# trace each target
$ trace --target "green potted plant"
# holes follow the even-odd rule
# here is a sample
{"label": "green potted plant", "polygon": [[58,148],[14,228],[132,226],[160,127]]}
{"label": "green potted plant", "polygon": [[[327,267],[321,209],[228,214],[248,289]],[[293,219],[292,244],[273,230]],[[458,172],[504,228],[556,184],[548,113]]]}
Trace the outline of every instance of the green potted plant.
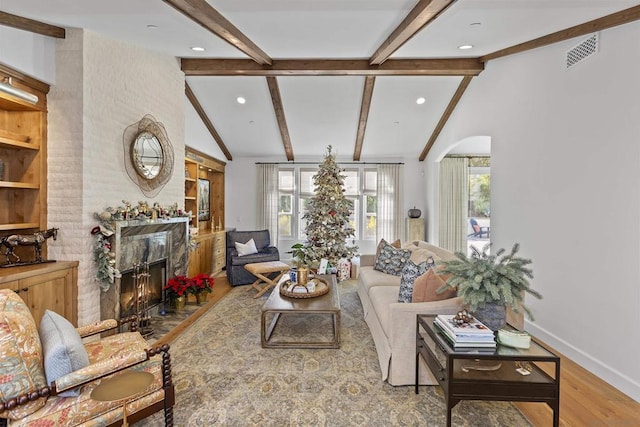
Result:
{"label": "green potted plant", "polygon": [[301,243],[297,243],[292,245],[292,249],[290,253],[292,254],[293,262],[295,266],[299,268],[304,267],[308,267],[310,260],[307,255],[306,246]]}
{"label": "green potted plant", "polygon": [[306,284],[307,280],[309,276],[309,268],[311,260],[308,255],[305,245],[301,243],[297,243],[292,246],[292,254],[293,262],[298,271],[298,283],[302,284]]}
{"label": "green potted plant", "polygon": [[476,318],[487,325],[491,330],[498,330],[506,325],[506,308],[510,308],[517,313],[522,308],[529,317],[533,319],[530,309],[523,304],[524,292],[528,293],[539,299],[543,298],[541,294],[530,288],[529,279],[533,278],[532,270],[526,266],[530,265],[532,260],[516,256],[520,245],[516,243],[509,254],[504,254],[506,249],[499,249],[495,255],[487,254],[491,245],[486,245],[481,252],[472,247],[472,255],[469,257],[460,252],[456,253],[456,259],[439,262],[438,274],[451,274],[450,279],[436,291],[440,294],[449,288],[454,288]]}

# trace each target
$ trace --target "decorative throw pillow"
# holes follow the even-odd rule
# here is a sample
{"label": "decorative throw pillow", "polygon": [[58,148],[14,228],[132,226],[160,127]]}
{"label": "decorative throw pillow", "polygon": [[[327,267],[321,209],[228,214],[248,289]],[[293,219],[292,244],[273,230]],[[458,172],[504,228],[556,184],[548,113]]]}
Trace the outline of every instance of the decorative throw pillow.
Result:
{"label": "decorative throw pillow", "polygon": [[424,302],[439,301],[455,297],[457,294],[455,288],[449,288],[439,295],[437,291],[452,275],[439,275],[433,267],[424,274],[415,279],[413,287],[413,291],[412,302]]}
{"label": "decorative throw pillow", "polygon": [[416,265],[410,258],[406,263],[402,271],[399,291],[398,302],[407,303],[412,302],[413,288],[415,279],[424,274],[433,267],[435,266],[435,263],[424,262]]}
{"label": "decorative throw pillow", "polygon": [[[44,357],[44,366],[46,378],[48,384],[65,375],[85,367],[89,365],[89,359],[81,338],[74,326],[67,319],[52,311],[46,310],[42,318],[39,329],[40,337],[43,349]],[[81,390],[75,389],[59,393],[63,397],[79,396]]]}
{"label": "decorative throw pillow", "polygon": [[[383,246],[389,244],[385,239],[381,239],[378,245],[377,244],[376,252],[374,260],[374,265],[377,260],[379,256]],[[389,245],[393,246],[395,248],[400,249],[401,247],[401,243],[399,239],[398,239]]]}
{"label": "decorative throw pillow", "polygon": [[247,243],[243,244],[244,243],[235,242],[235,246],[238,253],[238,256],[242,256],[259,253],[256,247],[255,242],[253,238],[251,238]]}
{"label": "decorative throw pillow", "polygon": [[410,251],[396,248],[385,242],[382,247],[374,265],[374,269],[390,275],[400,276],[404,267],[410,256]]}

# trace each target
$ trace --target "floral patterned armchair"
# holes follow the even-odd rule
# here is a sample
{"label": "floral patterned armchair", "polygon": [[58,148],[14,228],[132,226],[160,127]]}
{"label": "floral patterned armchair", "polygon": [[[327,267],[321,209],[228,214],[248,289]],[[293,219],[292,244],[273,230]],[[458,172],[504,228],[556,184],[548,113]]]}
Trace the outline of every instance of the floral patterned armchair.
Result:
{"label": "floral patterned armchair", "polygon": [[[55,322],[60,319],[75,330],[70,334],[63,325],[52,333],[44,326],[45,316],[41,322],[39,331],[29,310],[20,297],[11,290],[0,290],[0,418],[6,419],[7,426],[102,426],[121,425],[124,400],[105,402],[90,399],[91,392],[103,379],[128,369],[148,372],[154,375],[153,382],[141,392],[126,399],[127,417],[128,422],[135,422],[160,410],[164,410],[165,425],[173,426],[174,387],[171,376],[171,365],[168,345],[148,349],[148,344],[136,329],[136,316],[118,321],[112,319],[75,329],[62,317],[51,312],[47,312]],[[67,373],[55,372],[59,376],[53,381],[47,381],[52,371],[59,371],[64,364],[52,358],[51,348],[61,348],[64,355],[75,354],[70,340],[52,345],[49,337],[56,339],[66,335],[78,334],[82,354],[86,351],[86,366]],[[127,323],[131,332],[116,333],[96,340],[98,334],[109,331],[117,331]],[[81,340],[92,335],[94,340]],[[47,326],[52,323],[47,318]]]}

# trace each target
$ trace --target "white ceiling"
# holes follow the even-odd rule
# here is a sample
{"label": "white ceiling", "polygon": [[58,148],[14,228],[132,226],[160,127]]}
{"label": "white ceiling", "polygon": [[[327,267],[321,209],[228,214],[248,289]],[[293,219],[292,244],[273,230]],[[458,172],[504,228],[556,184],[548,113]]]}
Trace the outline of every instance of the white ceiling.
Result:
{"label": "white ceiling", "polygon": [[[417,0],[208,0],[209,4],[229,20],[273,59],[322,58],[369,58],[415,5]],[[394,53],[391,58],[436,58],[477,57],[640,4],[629,0],[459,0]],[[179,57],[212,58],[247,58],[243,53],[220,39],[160,0],[0,0],[0,10],[62,27],[80,27],[120,40]],[[458,77],[389,77],[376,78],[361,160],[404,158],[418,158],[462,78]],[[326,76],[322,77],[277,77],[295,159],[321,156],[330,143],[341,157],[353,156],[365,77]],[[267,83],[264,77],[189,77],[187,81],[233,157],[262,157],[279,160],[286,158]],[[202,139],[215,148],[215,143],[191,108],[186,108],[187,136],[192,139]],[[475,48],[462,51],[457,46],[470,43]],[[478,154],[486,144],[468,148]],[[207,49],[200,53],[190,50],[193,45]],[[235,101],[239,95],[248,101],[242,106]],[[420,96],[427,98],[422,106],[414,102]]]}

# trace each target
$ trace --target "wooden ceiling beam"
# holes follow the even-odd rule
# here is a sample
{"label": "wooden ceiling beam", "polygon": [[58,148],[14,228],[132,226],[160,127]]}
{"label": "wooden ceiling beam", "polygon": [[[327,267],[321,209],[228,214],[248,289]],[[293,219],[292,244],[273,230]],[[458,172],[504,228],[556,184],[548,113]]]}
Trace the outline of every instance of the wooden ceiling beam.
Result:
{"label": "wooden ceiling beam", "polygon": [[271,58],[228,20],[215,9],[205,0],[163,0],[163,1],[206,29],[238,49],[247,55],[259,64],[271,64]]}
{"label": "wooden ceiling beam", "polygon": [[470,76],[465,76],[462,80],[440,119],[419,158],[420,161],[424,161],[433,145],[444,127],[449,118],[455,109],[462,96],[473,78]]}
{"label": "wooden ceiling beam", "polygon": [[369,65],[368,60],[348,59],[317,59],[273,60],[272,65],[261,65],[247,59],[211,59],[181,58],[181,70],[188,76],[324,76],[328,75],[343,76],[458,76],[478,75],[484,70],[484,64],[476,58],[426,59],[390,59],[379,65]]}
{"label": "wooden ceiling beam", "polygon": [[288,161],[294,161],[294,156],[284,110],[279,88],[276,77],[268,76],[266,78],[270,93],[274,110],[277,120],[285,153]]}
{"label": "wooden ceiling beam", "polygon": [[63,28],[15,15],[0,11],[0,25],[8,26],[14,28],[39,34],[50,37],[59,38],[65,38],[66,34],[66,30]]}
{"label": "wooden ceiling beam", "polygon": [[375,76],[367,76],[365,79],[364,87],[361,105],[360,115],[355,146],[353,158],[353,161],[360,161],[361,153],[368,119],[375,82]]}
{"label": "wooden ceiling beam", "polygon": [[205,112],[197,98],[188,84],[185,81],[185,94],[191,103],[194,108],[207,129],[208,129],[211,135],[218,145],[218,146],[224,154],[227,160],[231,161],[233,160],[231,155],[225,144]]}
{"label": "wooden ceiling beam", "polygon": [[370,64],[381,64],[385,61],[397,50],[423,28],[428,24],[434,20],[445,10],[457,0],[419,0],[419,1],[400,24],[380,46],[369,60]]}
{"label": "wooden ceiling beam", "polygon": [[516,45],[483,56],[479,59],[484,62],[506,56],[541,47],[566,40],[621,25],[636,21],[640,19],[640,5],[638,5],[597,19],[562,30]]}

